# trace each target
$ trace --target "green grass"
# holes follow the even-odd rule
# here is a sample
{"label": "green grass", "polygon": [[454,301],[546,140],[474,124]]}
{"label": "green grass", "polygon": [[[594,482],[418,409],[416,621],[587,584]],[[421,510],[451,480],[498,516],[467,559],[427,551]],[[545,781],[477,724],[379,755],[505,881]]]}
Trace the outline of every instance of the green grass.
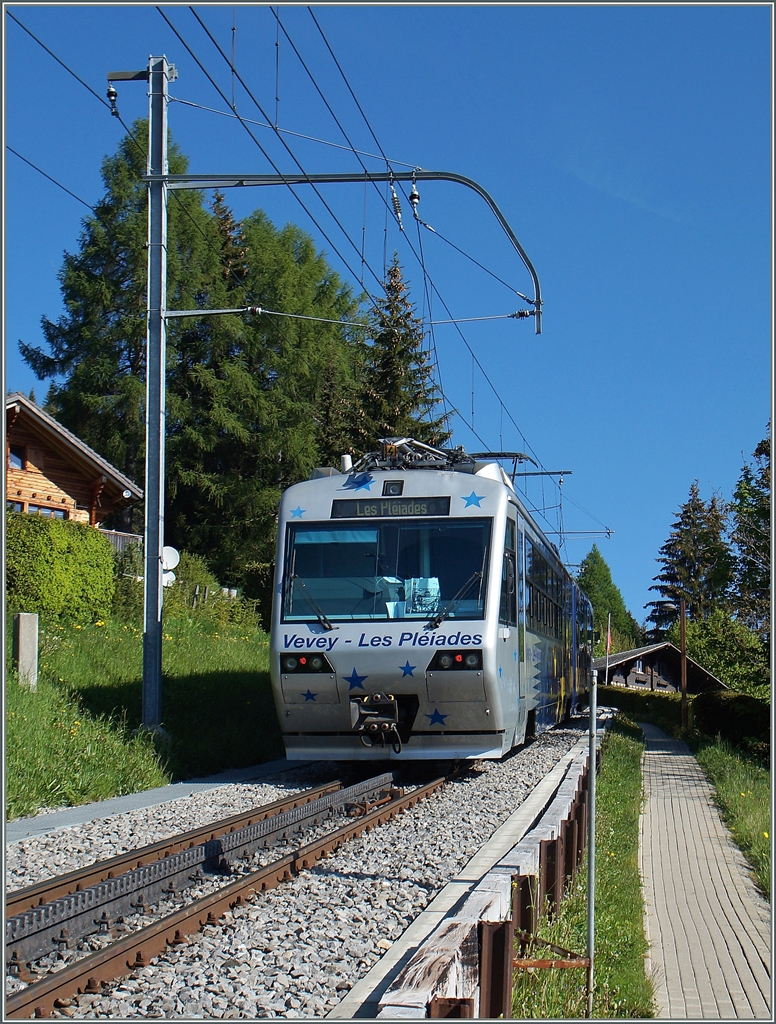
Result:
{"label": "green grass", "polygon": [[770,902],[771,892],[771,795],[770,772],[724,741],[704,739],[693,743],[695,755],[713,787],[723,818],[730,829],[734,839],[752,867],[757,884]]}
{"label": "green grass", "polygon": [[283,749],[270,689],[268,636],[246,622],[231,625],[182,618],[164,623],[163,643],[162,724],[170,740],[153,745],[148,737],[133,735],[142,722],[142,633],[135,626],[108,621],[83,626],[41,617],[38,693],[31,693],[10,676],[6,684],[7,716],[6,788],[7,816],[32,813],[36,808],[81,803],[164,784],[170,778],[183,779],[249,765],[283,755]]}
{"label": "green grass", "polygon": [[148,737],[131,737],[121,720],[109,721],[83,714],[76,701],[44,676],[39,678],[36,693],[19,684],[15,674],[10,674],[6,683],[6,815],[8,819],[31,814],[42,808],[72,805],[106,798],[166,784],[169,780]]}
{"label": "green grass", "polygon": [[[638,866],[639,819],[642,800],[641,758],[643,743],[633,737],[642,735],[628,720],[620,720],[605,739],[596,788],[596,849],[595,984],[593,1011],[594,1018],[644,1018],[653,1016],[652,989],[645,972],[644,958],[648,949],[643,926],[643,905]],[[513,1014],[515,1018],[569,1019],[586,1016],[585,968],[522,970],[514,972]],[[539,937],[565,949],[585,955],[587,928],[587,857],[554,919],[542,916],[538,930]]]}

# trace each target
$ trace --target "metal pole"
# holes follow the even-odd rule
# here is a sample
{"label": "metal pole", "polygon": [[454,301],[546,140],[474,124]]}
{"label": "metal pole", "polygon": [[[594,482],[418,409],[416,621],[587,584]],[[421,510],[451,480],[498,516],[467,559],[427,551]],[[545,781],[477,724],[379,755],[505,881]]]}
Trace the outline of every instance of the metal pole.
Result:
{"label": "metal pole", "polygon": [[588,962],[586,985],[587,1002],[586,1015],[588,1019],[593,1017],[595,929],[595,819],[596,797],[596,732],[597,710],[597,669],[592,670],[589,707],[589,721],[588,816],[588,904],[587,927],[587,952]]}
{"label": "metal pole", "polygon": [[687,731],[688,725],[687,698],[687,668],[686,645],[686,605],[684,597],[680,598],[680,635],[681,657],[681,726],[683,731]]}
{"label": "metal pole", "polygon": [[157,729],[161,722],[162,639],[162,558],[164,526],[165,378],[166,331],[165,321],[167,264],[167,113],[168,65],[165,57],[150,57],[148,71],[149,93],[149,137],[148,174],[155,176],[149,183],[148,228],[148,278],[146,372],[147,377],[146,402],[144,625],[142,707],[142,723],[149,729]]}

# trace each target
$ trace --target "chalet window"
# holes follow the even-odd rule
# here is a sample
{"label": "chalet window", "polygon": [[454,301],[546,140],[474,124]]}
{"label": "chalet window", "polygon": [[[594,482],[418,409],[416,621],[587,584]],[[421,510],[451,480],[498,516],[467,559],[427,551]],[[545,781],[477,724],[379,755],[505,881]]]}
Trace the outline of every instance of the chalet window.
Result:
{"label": "chalet window", "polygon": [[24,449],[16,446],[10,446],[9,453],[9,468],[14,469],[23,470],[24,466]]}
{"label": "chalet window", "polygon": [[61,508],[53,508],[29,504],[28,507],[28,512],[31,514],[36,514],[47,517],[61,519],[65,519],[65,510]]}
{"label": "chalet window", "polygon": [[7,500],[7,511],[22,512],[24,511],[24,506],[23,502]]}

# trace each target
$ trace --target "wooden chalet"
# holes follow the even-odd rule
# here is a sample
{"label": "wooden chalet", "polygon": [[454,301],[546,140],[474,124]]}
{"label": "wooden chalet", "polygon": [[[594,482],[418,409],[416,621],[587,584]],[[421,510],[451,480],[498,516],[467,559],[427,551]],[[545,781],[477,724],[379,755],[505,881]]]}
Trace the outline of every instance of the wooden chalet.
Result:
{"label": "wooden chalet", "polygon": [[[609,655],[609,684],[663,692],[678,692],[681,688],[681,651],[670,642],[663,642],[640,648]],[[687,692],[693,694],[710,691],[729,689],[725,684],[687,655]],[[592,667],[597,669],[599,686],[604,684],[607,660],[605,656],[593,659]]]}
{"label": "wooden chalet", "polygon": [[8,510],[82,522],[97,527],[117,512],[142,499],[144,494],[139,487],[23,394],[14,392],[6,397],[6,497]]}

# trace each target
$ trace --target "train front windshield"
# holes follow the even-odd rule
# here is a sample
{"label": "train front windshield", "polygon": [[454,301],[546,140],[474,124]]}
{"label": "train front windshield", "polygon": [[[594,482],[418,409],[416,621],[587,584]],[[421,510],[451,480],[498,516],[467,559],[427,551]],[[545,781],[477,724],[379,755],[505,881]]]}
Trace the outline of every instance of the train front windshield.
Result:
{"label": "train front windshield", "polygon": [[412,522],[380,521],[363,523],[288,524],[283,617],[285,621],[334,620],[419,620],[445,613],[445,619],[482,619],[484,615],[491,520],[470,519],[455,521]]}

